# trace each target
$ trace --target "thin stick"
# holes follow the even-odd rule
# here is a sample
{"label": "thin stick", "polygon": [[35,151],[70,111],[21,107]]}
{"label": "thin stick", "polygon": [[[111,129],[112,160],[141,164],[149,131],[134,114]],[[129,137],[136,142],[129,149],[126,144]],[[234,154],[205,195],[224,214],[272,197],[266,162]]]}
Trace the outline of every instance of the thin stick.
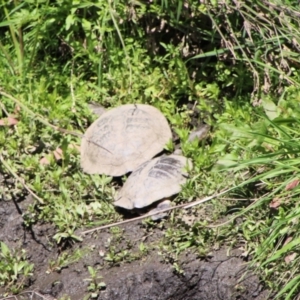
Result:
{"label": "thin stick", "polygon": [[118,222],[102,226],[92,229],[81,232],[80,235],[84,235],[98,230],[110,228],[116,226],[117,226],[144,219],[154,215],[169,211],[176,209],[181,208],[185,209],[190,208],[196,205],[198,205],[220,196],[224,194],[233,189],[234,188],[231,188],[214,195],[197,200],[189,204],[183,204],[168,208],[159,211],[153,212],[151,212],[145,215],[128,220]]}
{"label": "thin stick", "polygon": [[54,299],[52,296],[49,295],[48,294],[46,298],[44,295],[43,295],[36,291],[24,291],[26,292],[22,292],[15,296],[15,295],[8,296],[4,298],[1,298],[0,300],[7,300],[12,298],[16,300],[18,299],[17,296],[23,296],[21,295],[31,294],[30,296],[34,296],[32,294],[34,294],[42,298],[43,299],[47,300]]}
{"label": "thin stick", "polygon": [[75,98],[74,91],[73,82],[73,78],[74,62],[74,58],[72,61],[70,81],[70,89],[72,100],[72,110],[76,109],[75,108]]}
{"label": "thin stick", "polygon": [[0,106],[3,111],[4,111],[7,116],[9,116],[9,115],[4,105],[4,103],[3,105],[1,101],[0,104]]}
{"label": "thin stick", "polygon": [[27,191],[35,198],[41,203],[39,204],[44,204],[44,201],[33,192],[25,183],[24,179],[23,179],[17,175],[5,161],[2,156],[1,154],[0,156],[0,160],[9,172],[14,176],[16,180],[20,182]]}
{"label": "thin stick", "polygon": [[223,200],[230,201],[257,201],[257,198],[223,198]]}

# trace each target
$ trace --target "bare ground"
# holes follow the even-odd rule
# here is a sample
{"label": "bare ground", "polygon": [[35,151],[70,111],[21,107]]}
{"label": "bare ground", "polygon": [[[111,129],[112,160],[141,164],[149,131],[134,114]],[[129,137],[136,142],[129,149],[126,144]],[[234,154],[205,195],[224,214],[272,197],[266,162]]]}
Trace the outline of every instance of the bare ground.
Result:
{"label": "bare ground", "polygon": [[[256,275],[247,270],[247,265],[241,257],[238,250],[231,251],[228,257],[226,247],[214,252],[205,259],[200,259],[192,251],[187,251],[180,256],[179,263],[183,273],[175,272],[174,267],[160,256],[159,257],[157,247],[153,246],[163,235],[164,228],[156,228],[148,235],[141,223],[137,221],[126,225],[120,235],[116,237],[110,230],[106,230],[86,236],[81,244],[65,245],[65,249],[59,248],[52,239],[55,232],[53,225],[49,224],[38,224],[29,229],[23,226],[22,212],[32,199],[28,198],[20,202],[8,201],[0,201],[0,240],[5,242],[11,249],[25,249],[28,255],[28,260],[34,264],[34,274],[26,283],[26,287],[23,293],[14,298],[4,297],[5,288],[0,289],[0,298],[9,299],[64,299],[81,300],[90,293],[87,290],[89,283],[86,279],[90,277],[87,267],[91,266],[98,271],[107,287],[101,291],[97,290],[95,299],[102,300],[126,299],[131,300],[153,299],[158,300],[211,299],[215,300],[244,299],[269,299],[268,294]],[[104,259],[111,243],[118,243],[116,249],[121,249],[130,243],[133,245],[132,252],[137,253],[136,245],[141,241],[150,248],[146,255],[128,257],[125,262],[110,264]],[[76,249],[85,253],[79,261],[59,264],[58,259],[64,253],[75,253]]]}

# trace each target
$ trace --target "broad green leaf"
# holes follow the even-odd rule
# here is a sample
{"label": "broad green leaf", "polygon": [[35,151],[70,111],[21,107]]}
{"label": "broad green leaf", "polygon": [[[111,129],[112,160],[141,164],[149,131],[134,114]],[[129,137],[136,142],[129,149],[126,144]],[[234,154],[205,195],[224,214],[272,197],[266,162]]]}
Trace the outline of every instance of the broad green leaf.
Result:
{"label": "broad green leaf", "polygon": [[7,245],[3,242],[1,242],[1,251],[4,257],[8,257],[10,255],[10,251]]}
{"label": "broad green leaf", "polygon": [[273,101],[267,97],[263,99],[262,100],[263,107],[264,109],[266,114],[270,120],[272,120],[276,118],[280,115],[280,111],[279,110]]}

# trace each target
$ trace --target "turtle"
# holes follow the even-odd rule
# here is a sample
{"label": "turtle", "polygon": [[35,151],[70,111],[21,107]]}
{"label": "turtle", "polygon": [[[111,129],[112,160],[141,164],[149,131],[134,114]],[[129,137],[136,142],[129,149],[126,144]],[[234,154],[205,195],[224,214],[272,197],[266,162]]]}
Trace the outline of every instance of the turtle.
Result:
{"label": "turtle", "polygon": [[115,177],[121,176],[136,169],[142,164],[152,158],[163,150],[165,145],[172,139],[172,133],[169,125],[164,115],[156,108],[150,105],[142,104],[127,104],[112,109],[104,113],[87,129],[81,142],[81,166],[84,172],[91,174],[103,174]]}
{"label": "turtle", "polygon": [[122,188],[119,191],[114,200],[114,205],[127,210],[138,210],[147,207],[156,202],[163,199],[168,198],[180,192],[183,184],[185,183],[188,177],[187,169],[191,169],[192,165],[191,160],[181,155],[170,154],[172,155],[163,155],[147,161],[142,164],[130,174]]}

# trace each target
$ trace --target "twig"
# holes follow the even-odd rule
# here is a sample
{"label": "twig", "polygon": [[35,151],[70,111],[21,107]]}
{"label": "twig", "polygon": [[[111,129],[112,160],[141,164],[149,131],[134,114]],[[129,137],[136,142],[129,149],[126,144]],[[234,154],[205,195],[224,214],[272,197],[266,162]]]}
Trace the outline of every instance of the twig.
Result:
{"label": "twig", "polygon": [[262,2],[266,5],[268,5],[276,10],[280,12],[283,12],[290,16],[292,16],[298,18],[300,17],[300,13],[294,10],[293,10],[286,6],[281,5],[279,6],[275,4],[268,1],[264,1]]}
{"label": "twig", "polygon": [[222,198],[223,200],[230,201],[257,201],[257,198]]}
{"label": "twig", "polygon": [[[23,295],[30,294],[34,294],[42,298],[43,299],[48,300],[52,299],[55,300],[55,298],[53,298],[53,297],[49,295],[45,296],[40,293],[36,291],[24,291],[26,292],[22,292],[17,295],[13,295],[5,297],[6,298],[1,298],[0,300],[4,300],[13,299],[18,300],[17,296],[21,296]],[[30,295],[32,296],[34,295]]]}
{"label": "twig", "polygon": [[19,181],[28,192],[42,204],[44,204],[44,201],[39,197],[25,184],[24,179],[23,179],[17,175],[5,161],[2,156],[1,154],[0,156],[0,160],[2,163],[10,173],[14,176],[17,181]]}
{"label": "twig", "polygon": [[75,97],[74,93],[73,80],[74,64],[74,58],[72,61],[70,81],[70,89],[72,100],[72,112],[75,108]]}
{"label": "twig", "polygon": [[214,195],[197,200],[189,204],[184,203],[184,204],[179,205],[154,212],[151,212],[142,216],[138,217],[128,220],[118,222],[102,226],[92,229],[81,232],[80,235],[84,235],[98,230],[110,228],[116,226],[117,226],[144,219],[154,215],[169,211],[180,208],[186,209],[203,203],[220,196],[234,189],[235,188],[231,188]]}
{"label": "twig", "polygon": [[9,116],[9,114],[6,109],[3,103],[2,105],[2,102],[0,102],[0,106],[3,111],[4,111],[7,116]]}

